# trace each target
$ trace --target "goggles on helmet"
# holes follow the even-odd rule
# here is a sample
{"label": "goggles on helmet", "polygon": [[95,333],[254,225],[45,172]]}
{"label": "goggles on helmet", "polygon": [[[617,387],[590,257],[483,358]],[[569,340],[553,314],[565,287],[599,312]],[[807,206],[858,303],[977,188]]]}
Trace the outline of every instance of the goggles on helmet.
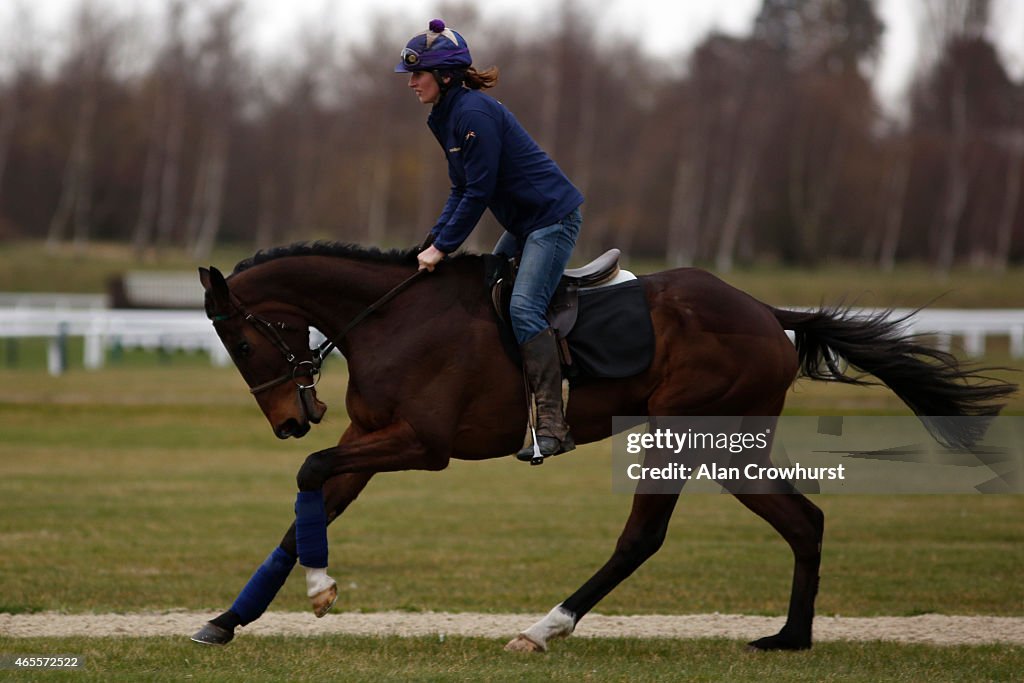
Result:
{"label": "goggles on helmet", "polygon": [[411,48],[407,47],[401,51],[400,58],[403,64],[408,67],[414,67],[419,63],[420,59],[419,53]]}

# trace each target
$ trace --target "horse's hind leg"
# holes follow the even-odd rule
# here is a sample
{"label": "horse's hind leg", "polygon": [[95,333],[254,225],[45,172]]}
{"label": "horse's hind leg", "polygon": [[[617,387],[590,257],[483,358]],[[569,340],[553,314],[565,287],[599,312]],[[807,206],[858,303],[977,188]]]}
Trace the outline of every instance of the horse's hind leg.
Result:
{"label": "horse's hind leg", "polygon": [[601,600],[661,548],[679,493],[639,494],[634,495],[632,510],[612,556],[600,570],[571,596],[551,611],[546,617],[529,628],[506,645],[506,650],[525,651],[545,651],[548,639],[567,636],[574,630],[575,624]]}
{"label": "horse's hind leg", "polygon": [[760,650],[801,649],[811,648],[812,626],[814,614],[814,605],[819,583],[819,572],[824,525],[824,514],[820,509],[786,482],[779,482],[780,493],[739,494],[735,497],[749,509],[767,521],[789,544],[795,556],[795,566],[790,601],[786,623],[778,634],[751,642],[749,647]]}
{"label": "horse's hind leg", "polygon": [[[244,626],[260,617],[269,606],[295,565],[297,557],[295,527],[293,522],[279,545],[256,571],[229,609],[206,624],[192,637],[193,641],[208,644],[227,644],[234,636],[234,629],[240,625]],[[328,524],[342,514],[361,492],[371,477],[373,473],[353,473],[334,477],[328,480],[324,487],[325,506]]]}
{"label": "horse's hind leg", "polygon": [[[788,543],[794,555],[795,565],[787,621],[779,633],[750,642],[750,648],[761,650],[795,650],[811,648],[814,606],[819,584],[819,573],[824,526],[824,513],[786,480],[759,480],[745,483],[730,481],[722,482],[742,504],[769,523]],[[768,412],[766,417],[744,417],[742,429],[745,433],[760,433],[770,426],[772,434],[777,431],[774,426],[781,408],[781,401],[778,409]],[[770,462],[770,438],[769,449],[745,454],[766,464]]]}

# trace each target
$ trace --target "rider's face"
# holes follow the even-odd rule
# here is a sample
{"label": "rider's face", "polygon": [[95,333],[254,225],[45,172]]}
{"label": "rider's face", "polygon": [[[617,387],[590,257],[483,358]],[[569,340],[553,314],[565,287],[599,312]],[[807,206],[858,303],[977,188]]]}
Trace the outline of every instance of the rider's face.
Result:
{"label": "rider's face", "polygon": [[418,71],[411,74],[407,85],[414,90],[420,102],[424,104],[435,104],[438,100],[440,96],[440,89],[435,79],[432,74],[426,71]]}

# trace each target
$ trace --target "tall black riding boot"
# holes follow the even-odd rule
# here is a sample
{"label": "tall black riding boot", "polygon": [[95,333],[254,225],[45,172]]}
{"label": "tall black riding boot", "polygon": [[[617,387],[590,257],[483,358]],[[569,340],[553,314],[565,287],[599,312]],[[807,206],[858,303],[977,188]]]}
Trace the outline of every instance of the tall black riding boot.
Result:
{"label": "tall black riding boot", "polygon": [[556,339],[552,329],[548,328],[520,346],[520,351],[524,366],[528,392],[532,392],[537,410],[535,428],[540,458],[535,457],[533,445],[526,447],[516,454],[518,459],[536,464],[542,463],[544,458],[573,450],[575,446],[563,414],[561,366]]}

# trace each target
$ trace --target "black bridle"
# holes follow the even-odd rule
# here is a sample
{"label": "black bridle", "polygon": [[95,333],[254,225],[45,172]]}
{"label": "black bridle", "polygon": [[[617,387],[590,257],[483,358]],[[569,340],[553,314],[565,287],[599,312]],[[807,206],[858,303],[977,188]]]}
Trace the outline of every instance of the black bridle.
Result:
{"label": "black bridle", "polygon": [[[332,352],[347,334],[370,315],[381,308],[413,283],[426,270],[418,270],[359,313],[348,323],[338,335],[321,343],[316,349],[311,349],[311,359],[300,361],[280,333],[286,330],[299,331],[283,322],[272,322],[252,313],[235,294],[231,293],[234,309],[230,314],[211,316],[215,324],[240,314],[261,333],[281,354],[290,366],[289,370],[276,378],[250,388],[250,392],[255,395],[290,381],[294,382],[305,404],[307,391],[313,389],[319,381],[322,365],[327,356]],[[300,382],[300,378],[310,378],[308,383]]]}
{"label": "black bridle", "polygon": [[[315,352],[310,360],[304,360],[300,361],[284,339],[280,332],[287,330],[299,331],[282,322],[272,322],[258,316],[239,305],[241,311],[246,321],[250,323],[275,346],[289,364],[291,370],[278,377],[255,387],[250,387],[250,392],[254,395],[292,380],[300,392],[314,388],[318,383],[320,376],[320,368],[325,356]],[[304,377],[308,377],[311,383],[304,383],[299,380]]]}

